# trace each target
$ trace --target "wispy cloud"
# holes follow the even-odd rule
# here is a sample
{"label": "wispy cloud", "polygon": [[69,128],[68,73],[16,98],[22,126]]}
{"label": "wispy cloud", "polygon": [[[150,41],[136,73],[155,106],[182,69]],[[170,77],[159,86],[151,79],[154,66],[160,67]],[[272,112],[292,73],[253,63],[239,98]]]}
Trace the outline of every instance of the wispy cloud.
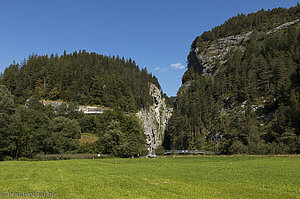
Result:
{"label": "wispy cloud", "polygon": [[177,69],[185,69],[185,66],[180,63],[174,63],[176,64],[171,64],[171,67]]}
{"label": "wispy cloud", "polygon": [[156,72],[154,71],[159,71],[160,69],[160,67],[156,67],[156,69],[155,67],[153,71]]}
{"label": "wispy cloud", "polygon": [[153,72],[158,72],[156,71],[161,72],[166,72],[169,70],[165,67],[163,68],[157,67],[153,69]]}
{"label": "wispy cloud", "polygon": [[167,72],[169,70],[167,68],[163,68],[159,71],[163,72]]}

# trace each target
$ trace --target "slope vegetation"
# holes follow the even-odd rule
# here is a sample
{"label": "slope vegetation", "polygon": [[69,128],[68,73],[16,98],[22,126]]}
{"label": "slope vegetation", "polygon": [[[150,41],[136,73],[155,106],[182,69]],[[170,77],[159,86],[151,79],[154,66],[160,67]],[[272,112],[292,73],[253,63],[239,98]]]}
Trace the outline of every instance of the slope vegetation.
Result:
{"label": "slope vegetation", "polygon": [[[240,15],[230,19],[222,25],[204,33],[193,42],[191,52],[188,58],[189,67],[183,77],[183,84],[178,93],[175,112],[170,122],[169,131],[170,142],[173,148],[182,149],[207,149],[214,150],[224,153],[248,153],[255,154],[278,153],[300,153],[300,58],[300,38],[299,17],[300,5],[287,9],[275,9],[271,11],[261,11],[247,15]],[[248,23],[253,26],[244,26]]]}

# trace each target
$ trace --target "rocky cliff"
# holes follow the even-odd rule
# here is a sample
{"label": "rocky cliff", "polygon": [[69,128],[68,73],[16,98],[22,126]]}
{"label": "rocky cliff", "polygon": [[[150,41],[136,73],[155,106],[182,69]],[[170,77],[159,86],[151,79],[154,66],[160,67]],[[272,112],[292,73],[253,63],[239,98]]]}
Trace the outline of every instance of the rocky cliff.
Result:
{"label": "rocky cliff", "polygon": [[[203,45],[201,47],[197,47],[193,49],[192,48],[188,57],[188,67],[192,67],[200,74],[209,76],[213,76],[217,71],[219,67],[227,62],[226,57],[227,54],[239,48],[239,49],[244,50],[244,46],[249,39],[252,35],[253,31],[244,34],[234,35],[227,37],[218,39],[213,41],[207,42]],[[268,31],[266,34],[272,34],[280,30],[286,29],[290,26],[295,25],[300,25],[300,20],[298,19],[296,20],[282,24]]]}
{"label": "rocky cliff", "polygon": [[[206,76],[214,76],[218,70],[222,65],[226,65],[227,62],[226,57],[228,53],[233,53],[237,49],[244,51],[247,44],[251,37],[255,37],[257,41],[263,41],[263,35],[269,35],[288,28],[291,26],[295,26],[300,27],[300,20],[298,19],[276,26],[276,27],[264,32],[256,33],[258,35],[254,36],[253,30],[244,34],[234,35],[223,38],[217,39],[213,41],[206,42],[200,47],[192,48],[188,57],[188,66],[193,68],[200,74]],[[263,98],[259,100],[259,104],[250,104],[254,112],[257,112],[263,108],[266,102]],[[234,111],[240,107],[244,108],[247,101],[243,102],[238,105],[231,102],[229,105],[231,111]],[[186,92],[189,88],[191,84],[191,80],[186,82],[184,82],[180,89],[180,93]],[[275,113],[271,111],[264,115],[259,115],[258,118],[266,118],[265,121],[266,124]],[[231,100],[226,99],[222,101],[226,103]],[[226,112],[226,108],[223,108],[222,112]]]}
{"label": "rocky cliff", "polygon": [[168,107],[166,103],[164,98],[163,98],[161,90],[153,84],[151,82],[149,91],[154,100],[154,104],[147,109],[142,109],[137,113],[136,114],[137,116],[141,121],[144,127],[146,136],[147,136],[147,143],[149,152],[151,152],[156,148],[162,144],[164,136],[164,134],[166,130],[168,122],[172,114],[173,110],[172,108]]}

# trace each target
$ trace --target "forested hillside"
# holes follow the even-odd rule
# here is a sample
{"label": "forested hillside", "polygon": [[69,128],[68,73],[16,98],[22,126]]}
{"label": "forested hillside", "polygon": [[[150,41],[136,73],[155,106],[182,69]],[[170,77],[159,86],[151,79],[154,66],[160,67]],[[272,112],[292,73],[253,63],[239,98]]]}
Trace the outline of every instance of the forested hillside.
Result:
{"label": "forested hillside", "polygon": [[195,48],[201,46],[203,42],[208,41],[212,41],[216,39],[226,37],[231,35],[235,35],[245,33],[251,31],[266,31],[271,29],[286,22],[295,20],[300,18],[299,5],[296,6],[289,9],[281,8],[276,8],[272,10],[265,11],[263,9],[255,13],[251,13],[247,15],[243,14],[239,14],[238,16],[233,17],[228,20],[223,24],[219,26],[214,27],[211,31],[206,31],[200,36],[196,37],[192,44],[192,48]]}
{"label": "forested hillside", "polygon": [[153,99],[149,93],[149,82],[153,83],[160,88],[159,84],[155,76],[149,75],[146,69],[140,70],[136,63],[130,59],[126,60],[124,58],[103,56],[95,53],[89,53],[84,51],[85,50],[69,54],[64,53],[62,56],[53,55],[49,56],[48,55],[42,56],[32,55],[20,65],[16,64],[10,65],[5,71],[1,79],[2,82],[16,98],[16,102],[22,104],[32,96],[42,99],[57,100],[61,100],[69,102],[75,102],[83,105],[90,104],[101,105],[129,112],[135,112],[141,108],[146,107],[153,103]]}
{"label": "forested hillside", "polygon": [[[142,126],[134,114],[126,115],[120,111],[108,110],[104,113],[99,115],[85,115],[77,111],[77,107],[73,104],[66,105],[62,105],[57,108],[50,106],[45,106],[36,98],[31,98],[23,105],[15,104],[13,96],[4,85],[0,85],[0,160],[13,158],[16,159],[21,157],[34,158],[36,154],[54,154],[77,153],[98,153],[107,154],[115,156],[126,157],[139,154],[142,155],[147,153],[146,142],[146,137]],[[94,142],[80,143],[80,139],[83,133],[88,133],[97,138]]]}
{"label": "forested hillside", "polygon": [[[138,110],[146,110],[154,103],[153,98],[150,94],[150,82],[160,88],[158,80],[144,69],[140,70],[138,66],[130,59],[126,60],[118,57],[109,57],[83,51],[70,54],[43,56],[32,55],[20,65],[13,64],[6,68],[0,80],[0,118],[0,159],[27,157],[31,158],[38,154],[88,153],[99,153],[122,157],[147,154],[146,136],[142,123],[135,115]],[[106,107],[104,114],[86,115],[78,111],[77,105],[98,105]],[[42,105],[41,100],[57,100],[65,102],[61,106],[55,107]],[[80,138],[84,135],[92,135],[95,139],[91,142],[80,142]]]}
{"label": "forested hillside", "polygon": [[[272,31],[276,27],[284,23],[299,19],[300,11],[300,5],[287,9],[280,8],[270,11],[261,11],[247,15],[241,15],[231,18],[222,25],[215,28],[196,38],[192,45],[191,53],[195,53],[193,59],[189,54],[189,67],[183,77],[183,84],[179,91],[175,105],[176,109],[170,121],[168,136],[170,139],[171,147],[177,149],[208,149],[227,154],[241,153],[260,154],[293,153],[300,153],[300,147],[300,30],[298,20],[292,23]],[[213,72],[207,73],[203,72],[205,65],[204,58],[212,63]],[[221,47],[209,54],[208,46],[218,45],[222,41],[222,45],[229,43],[230,45]],[[220,38],[245,33],[252,31],[246,36],[231,37],[220,40]],[[221,52],[226,52],[221,56],[226,55],[224,61],[217,60]],[[236,38],[242,38],[241,42],[236,45]],[[208,59],[213,56],[217,59]]]}

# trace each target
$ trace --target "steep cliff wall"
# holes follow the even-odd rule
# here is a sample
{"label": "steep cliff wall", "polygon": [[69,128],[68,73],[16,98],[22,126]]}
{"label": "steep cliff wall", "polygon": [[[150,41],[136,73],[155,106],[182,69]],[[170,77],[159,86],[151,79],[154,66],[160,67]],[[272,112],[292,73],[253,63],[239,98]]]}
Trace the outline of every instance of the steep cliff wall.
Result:
{"label": "steep cliff wall", "polygon": [[161,90],[151,83],[150,86],[150,91],[149,91],[151,95],[154,99],[154,104],[147,109],[142,109],[137,113],[136,114],[137,116],[141,121],[144,127],[146,136],[147,136],[147,143],[149,152],[151,152],[156,148],[162,144],[164,136],[165,131],[167,127],[168,122],[172,114],[173,109],[169,107],[167,107],[165,100],[161,94]]}
{"label": "steep cliff wall", "polygon": [[[192,67],[200,74],[208,76],[213,76],[217,71],[219,66],[224,64],[227,62],[226,57],[227,54],[239,48],[239,49],[244,50],[244,46],[251,36],[253,31],[247,32],[249,33],[230,36],[205,43],[201,48],[197,47],[193,49],[192,48],[188,57],[188,67]],[[287,28],[292,25],[300,25],[300,20],[298,19],[278,26],[267,32],[267,34],[272,34],[276,32]]]}

